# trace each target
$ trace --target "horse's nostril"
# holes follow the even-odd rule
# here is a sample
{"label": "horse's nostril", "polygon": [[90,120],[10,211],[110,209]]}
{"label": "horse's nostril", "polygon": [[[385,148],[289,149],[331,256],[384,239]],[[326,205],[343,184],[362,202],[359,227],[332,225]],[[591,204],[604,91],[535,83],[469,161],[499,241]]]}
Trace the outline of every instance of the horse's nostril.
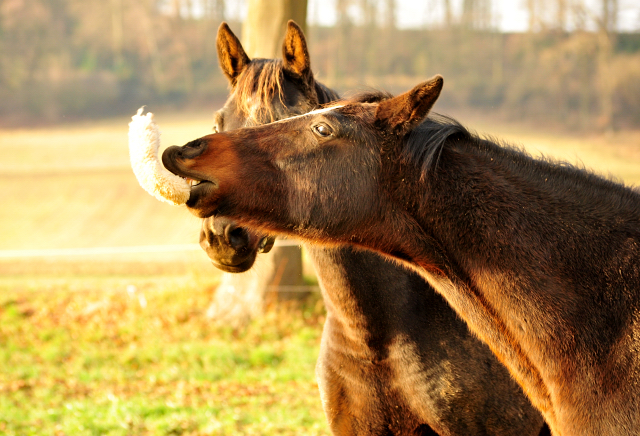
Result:
{"label": "horse's nostril", "polygon": [[192,148],[196,149],[201,147],[202,144],[200,140],[198,139],[185,144],[185,147]]}
{"label": "horse's nostril", "polygon": [[241,249],[249,245],[249,235],[246,230],[241,227],[237,227],[229,225],[224,230],[224,235],[226,240],[230,246],[237,250]]}
{"label": "horse's nostril", "polygon": [[264,253],[269,253],[273,246],[275,242],[275,238],[271,236],[266,236],[261,239],[259,243],[259,252]]}
{"label": "horse's nostril", "polygon": [[209,246],[213,246],[214,245],[214,241],[216,237],[216,236],[214,232],[207,232],[206,237],[207,242]]}

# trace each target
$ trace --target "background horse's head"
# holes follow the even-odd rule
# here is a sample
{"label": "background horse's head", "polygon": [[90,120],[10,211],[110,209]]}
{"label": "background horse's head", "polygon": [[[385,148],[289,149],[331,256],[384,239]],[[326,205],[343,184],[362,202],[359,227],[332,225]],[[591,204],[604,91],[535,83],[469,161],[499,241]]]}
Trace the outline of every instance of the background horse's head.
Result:
{"label": "background horse's head", "polygon": [[[295,22],[289,21],[283,45],[283,59],[249,59],[237,37],[233,34],[226,23],[222,23],[218,31],[217,44],[220,67],[230,82],[231,92],[223,108],[215,112],[213,130],[217,133],[242,127],[260,125],[307,112],[324,103],[337,99],[338,95],[321,84],[315,81],[310,66],[310,59],[304,34]],[[222,217],[211,216],[203,220],[200,238],[200,244],[216,267],[228,272],[242,272],[251,268],[258,252],[268,252],[274,244],[274,237],[261,235],[249,229],[235,225],[235,221]]]}

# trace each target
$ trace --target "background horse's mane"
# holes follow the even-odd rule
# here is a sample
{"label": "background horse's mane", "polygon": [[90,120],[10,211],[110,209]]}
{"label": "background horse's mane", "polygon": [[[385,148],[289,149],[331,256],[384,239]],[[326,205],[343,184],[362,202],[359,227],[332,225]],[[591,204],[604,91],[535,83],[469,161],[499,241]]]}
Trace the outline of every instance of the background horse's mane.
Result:
{"label": "background horse's mane", "polygon": [[239,76],[233,94],[235,95],[240,112],[248,119],[259,124],[266,122],[274,122],[276,118],[272,102],[276,96],[284,106],[285,105],[283,84],[284,74],[283,62],[279,59],[253,59],[246,67]]}
{"label": "background horse's mane", "polygon": [[[456,120],[450,117],[436,113],[431,113],[424,121],[409,132],[405,137],[405,146],[403,152],[403,160],[415,163],[421,168],[422,179],[437,166],[438,161],[444,147],[448,140],[483,141],[480,137],[467,129]],[[368,90],[356,94],[343,101],[344,104],[355,103],[377,103],[393,97],[389,92],[375,90]]]}
{"label": "background horse's mane", "polygon": [[[261,124],[273,122],[279,119],[275,111],[274,98],[278,99],[283,107],[287,107],[285,96],[284,83],[286,71],[283,61],[279,59],[266,59],[258,58],[252,60],[246,67],[239,76],[233,93],[238,103],[238,108],[243,116],[257,124]],[[317,105],[328,103],[339,99],[339,94],[322,84],[317,82],[312,79],[317,97]]]}
{"label": "background horse's mane", "polygon": [[318,104],[322,105],[327,103],[334,102],[340,99],[340,97],[338,93],[329,88],[323,84],[316,81],[315,83],[315,87],[318,98]]}

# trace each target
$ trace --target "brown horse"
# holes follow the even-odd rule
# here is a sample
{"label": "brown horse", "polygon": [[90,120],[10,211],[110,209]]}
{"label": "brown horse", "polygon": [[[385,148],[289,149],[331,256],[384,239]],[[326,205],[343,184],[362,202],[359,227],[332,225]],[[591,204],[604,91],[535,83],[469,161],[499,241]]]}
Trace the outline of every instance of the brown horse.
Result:
{"label": "brown horse", "polygon": [[248,225],[322,244],[353,243],[401,260],[427,278],[481,339],[490,345],[545,417],[555,435],[640,435],[640,193],[582,169],[532,157],[522,151],[474,136],[453,120],[425,118],[439,95],[444,81],[438,76],[393,99],[372,95],[267,125],[210,135],[165,151],[162,162],[173,173],[202,181],[192,188],[188,206],[200,218],[222,211]]}
{"label": "brown horse", "polygon": [[[348,248],[327,248],[307,246],[319,278],[327,315],[317,367],[317,375],[324,407],[332,432],[337,435],[478,435],[533,435],[550,433],[540,416],[487,347],[471,335],[468,329],[447,304],[421,277],[371,252]],[[215,116],[215,130],[220,132],[247,125],[256,125],[307,112],[318,105],[337,99],[337,94],[314,80],[304,37],[298,26],[290,22],[286,33],[282,60],[249,60],[237,39],[224,23],[220,28],[217,42],[221,68],[230,81],[232,92],[226,104]],[[220,216],[204,219],[201,240],[215,240]],[[229,252],[229,246],[219,249],[209,246],[207,252],[215,264]],[[227,220],[225,224],[237,234],[254,232],[237,226]]]}

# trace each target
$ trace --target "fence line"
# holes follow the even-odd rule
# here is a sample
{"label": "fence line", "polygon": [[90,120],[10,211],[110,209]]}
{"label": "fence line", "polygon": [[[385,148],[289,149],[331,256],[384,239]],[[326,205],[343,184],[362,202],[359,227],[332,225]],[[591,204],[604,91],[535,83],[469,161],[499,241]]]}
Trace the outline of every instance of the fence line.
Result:
{"label": "fence line", "polygon": [[297,285],[299,286],[291,285],[275,285],[271,286],[268,286],[267,289],[268,292],[293,293],[301,293],[320,292],[320,287],[313,285]]}
{"label": "fence line", "polygon": [[[194,251],[203,250],[198,244],[170,244],[168,245],[126,246],[124,247],[101,247],[81,248],[59,249],[38,249],[16,250],[0,250],[0,259],[14,259],[25,258],[81,256],[113,255],[122,254],[159,253]],[[277,239],[274,246],[297,246],[300,242],[293,240],[283,240]]]}

